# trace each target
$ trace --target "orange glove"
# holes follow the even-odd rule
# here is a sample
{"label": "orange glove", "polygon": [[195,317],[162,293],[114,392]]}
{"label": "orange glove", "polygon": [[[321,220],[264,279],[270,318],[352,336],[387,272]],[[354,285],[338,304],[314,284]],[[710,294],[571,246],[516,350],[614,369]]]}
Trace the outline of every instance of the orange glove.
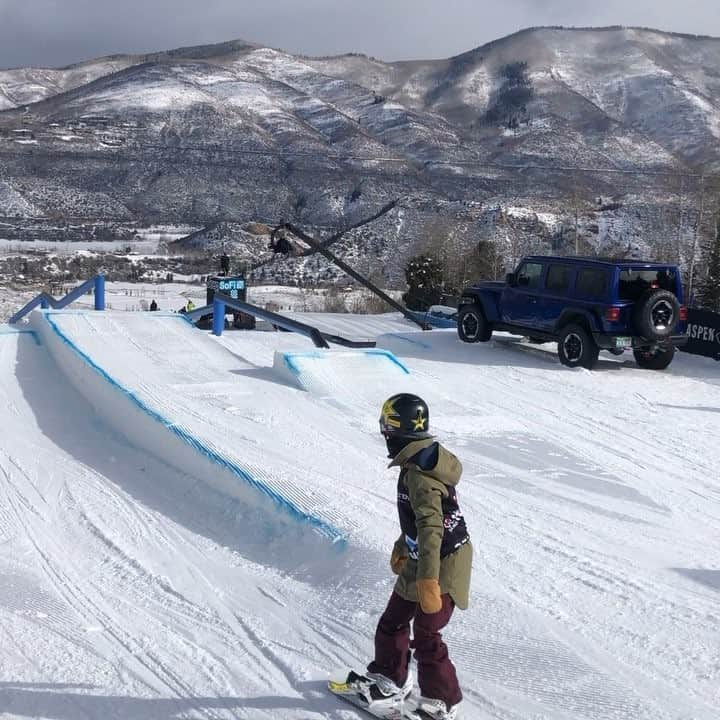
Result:
{"label": "orange glove", "polygon": [[392,571],[395,575],[400,575],[408,559],[407,551],[406,548],[401,548],[396,544],[391,554],[390,564]]}
{"label": "orange glove", "polygon": [[440,611],[442,607],[442,602],[439,582],[433,578],[417,579],[416,582],[418,598],[422,611],[426,614],[434,614]]}

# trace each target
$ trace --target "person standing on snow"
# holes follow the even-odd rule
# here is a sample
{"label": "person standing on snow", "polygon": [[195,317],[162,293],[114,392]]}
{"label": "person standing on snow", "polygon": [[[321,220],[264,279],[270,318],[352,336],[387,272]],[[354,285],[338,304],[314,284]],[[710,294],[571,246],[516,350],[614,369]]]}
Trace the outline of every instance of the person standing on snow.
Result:
{"label": "person standing on snow", "polygon": [[[454,608],[467,609],[473,552],[463,515],[458,504],[456,487],[462,472],[461,462],[429,434],[429,411],[426,403],[414,394],[397,394],[384,403],[380,418],[380,430],[386,441],[391,467],[401,468],[396,492],[401,532],[391,554],[391,569],[398,577],[389,602],[378,624],[375,637],[375,658],[368,666],[366,675],[375,685],[377,699],[406,696],[409,707],[434,720],[456,720],[462,696],[454,667],[440,632],[450,621]],[[408,665],[411,646],[416,652],[419,693],[412,691],[413,681]],[[413,637],[410,642],[410,622],[413,621]]]}

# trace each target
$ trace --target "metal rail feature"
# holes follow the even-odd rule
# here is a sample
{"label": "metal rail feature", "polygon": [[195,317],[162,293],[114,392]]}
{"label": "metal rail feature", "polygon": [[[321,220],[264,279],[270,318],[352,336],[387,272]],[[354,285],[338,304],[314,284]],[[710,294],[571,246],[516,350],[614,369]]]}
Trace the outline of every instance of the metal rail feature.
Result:
{"label": "metal rail feature", "polygon": [[105,279],[103,275],[98,275],[86,281],[59,300],[56,300],[51,294],[44,292],[40,293],[9,319],[9,324],[15,324],[33,310],[39,306],[43,309],[53,308],[54,309],[61,309],[73,302],[93,288],[94,288],[94,304],[95,310],[100,311],[105,310]]}

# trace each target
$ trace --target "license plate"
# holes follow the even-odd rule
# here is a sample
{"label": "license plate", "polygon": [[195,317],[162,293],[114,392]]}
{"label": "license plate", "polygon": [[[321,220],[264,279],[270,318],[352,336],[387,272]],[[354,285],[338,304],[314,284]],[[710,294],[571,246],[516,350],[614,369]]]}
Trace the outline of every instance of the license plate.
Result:
{"label": "license plate", "polygon": [[632,337],[615,337],[615,348],[627,348],[632,347]]}

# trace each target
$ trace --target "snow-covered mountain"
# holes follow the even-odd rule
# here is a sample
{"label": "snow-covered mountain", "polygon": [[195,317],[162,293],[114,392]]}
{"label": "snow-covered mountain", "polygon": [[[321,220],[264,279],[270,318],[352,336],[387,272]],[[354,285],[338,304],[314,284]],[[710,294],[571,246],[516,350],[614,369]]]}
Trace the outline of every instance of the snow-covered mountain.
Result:
{"label": "snow-covered mountain", "polygon": [[189,58],[196,57],[209,58],[252,47],[249,43],[239,40],[207,47],[203,46],[176,49],[166,52],[142,55],[116,55],[74,64],[64,68],[21,68],[4,70],[0,69],[0,110],[26,106],[56,95],[85,85],[101,77],[112,74],[131,66],[146,62],[160,62],[172,58]]}
{"label": "snow-covered mountain", "polygon": [[[557,123],[554,129],[579,132],[586,140],[605,137],[607,160],[617,162],[611,143],[621,142],[631,165],[647,163],[659,145],[676,159],[702,164],[719,161],[720,153],[720,39],[687,36],[634,28],[617,28],[578,30],[541,28],[526,30],[445,61],[386,63],[362,56],[355,56],[308,61],[318,70],[371,87],[410,108],[435,112],[460,127],[473,127],[492,103],[502,66],[516,61],[526,62],[537,98],[531,114]],[[552,149],[575,161],[577,149],[571,145],[563,150],[567,138]],[[668,161],[664,155],[654,160]]]}
{"label": "snow-covered mountain", "polygon": [[[512,218],[514,206],[535,215],[542,225],[540,235],[516,222],[512,234],[557,250],[574,241],[577,227],[587,247],[653,249],[667,236],[666,208],[677,205],[678,247],[692,231],[699,181],[691,175],[720,170],[720,41],[630,28],[575,30],[542,28],[523,31],[448,60],[387,63],[360,55],[310,59],[240,41],[142,56],[112,57],[59,70],[13,70],[0,73],[0,185],[0,215],[20,216],[0,225],[0,236],[14,238],[40,232],[27,216],[58,219],[55,231],[82,236],[89,222],[101,218],[109,236],[131,234],[132,225],[155,220],[184,222],[203,227],[222,220],[274,222],[287,218],[314,228],[333,227],[373,211],[395,197],[404,201],[376,228],[395,264],[433,233],[439,216],[452,232],[461,223],[466,237],[496,239],[508,233],[493,218]],[[502,103],[513,66],[528,97],[509,110]],[[53,227],[44,221],[40,230],[52,234]]]}

